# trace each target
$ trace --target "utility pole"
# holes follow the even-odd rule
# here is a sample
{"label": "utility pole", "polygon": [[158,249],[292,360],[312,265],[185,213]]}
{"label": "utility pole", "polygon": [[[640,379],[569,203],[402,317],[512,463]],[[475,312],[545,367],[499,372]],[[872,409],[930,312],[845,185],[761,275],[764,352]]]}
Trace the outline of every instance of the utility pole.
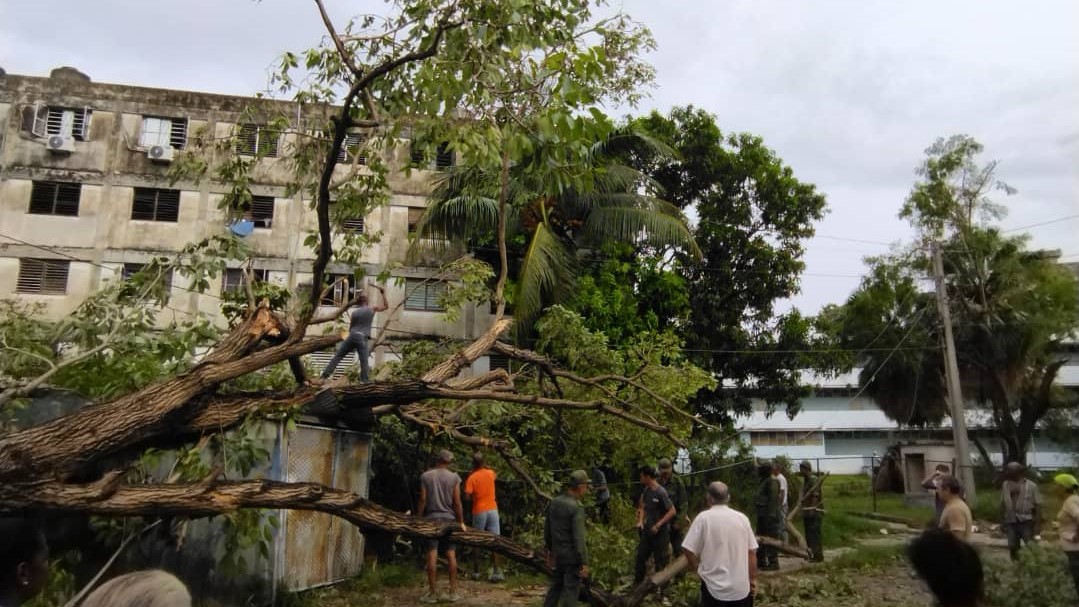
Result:
{"label": "utility pole", "polygon": [[964,413],[964,406],[948,300],[945,286],[943,264],[940,243],[935,240],[932,244],[933,265],[938,307],[944,330],[945,361],[947,388],[957,465],[960,469],[957,476],[965,489],[967,501],[972,504],[976,503],[976,491]]}

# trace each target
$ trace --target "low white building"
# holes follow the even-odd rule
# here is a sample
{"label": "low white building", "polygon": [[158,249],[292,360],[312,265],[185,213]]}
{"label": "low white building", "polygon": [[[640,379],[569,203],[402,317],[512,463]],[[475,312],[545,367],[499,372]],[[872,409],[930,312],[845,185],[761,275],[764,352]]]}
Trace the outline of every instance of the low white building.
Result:
{"label": "low white building", "polygon": [[[798,414],[790,419],[782,409],[769,414],[763,402],[755,404],[752,414],[736,419],[741,439],[752,445],[757,455],[763,458],[785,457],[795,462],[809,460],[816,468],[836,474],[868,474],[892,446],[900,446],[904,477],[921,480],[940,462],[954,467],[954,451],[950,419],[946,418],[938,428],[907,428],[890,419],[865,395],[858,396],[858,370],[834,378],[808,377],[815,393],[804,400]],[[1029,450],[1028,464],[1040,470],[1076,466],[1076,454],[1037,433]],[[997,465],[1003,464],[997,441],[990,438],[989,411],[970,405],[965,413],[970,435],[987,437],[983,442]],[[1059,385],[1079,389],[1079,355],[1073,352],[1068,364],[1062,368],[1058,380]]]}

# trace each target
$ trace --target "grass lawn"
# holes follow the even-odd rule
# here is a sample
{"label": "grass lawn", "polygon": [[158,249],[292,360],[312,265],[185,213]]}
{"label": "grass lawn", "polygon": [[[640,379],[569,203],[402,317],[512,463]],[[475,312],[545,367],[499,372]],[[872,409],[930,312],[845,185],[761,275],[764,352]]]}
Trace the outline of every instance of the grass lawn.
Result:
{"label": "grass lawn", "polygon": [[[825,506],[830,521],[843,513],[858,512],[873,512],[909,520],[921,528],[932,521],[934,512],[931,506],[907,505],[901,494],[881,493],[876,494],[875,508],[869,478],[863,475],[832,475],[825,481],[823,489]],[[978,488],[977,503],[971,507],[975,518],[982,521],[999,522],[1000,514],[1000,488]],[[1055,520],[1061,501],[1051,483],[1040,485],[1043,502],[1042,519],[1047,523]],[[825,539],[828,546],[828,523],[825,527]],[[875,530],[881,525],[872,522]]]}

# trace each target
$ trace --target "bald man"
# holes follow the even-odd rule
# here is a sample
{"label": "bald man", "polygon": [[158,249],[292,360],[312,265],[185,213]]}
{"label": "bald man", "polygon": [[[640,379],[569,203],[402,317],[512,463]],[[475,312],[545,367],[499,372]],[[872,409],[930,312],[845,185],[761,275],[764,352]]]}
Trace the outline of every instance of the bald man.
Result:
{"label": "bald man", "polygon": [[690,527],[682,544],[683,552],[692,568],[696,570],[701,580],[701,607],[752,607],[757,575],[756,551],[759,546],[749,520],[745,515],[729,507],[730,493],[726,484],[718,481],[710,484],[708,488],[709,509],[697,515]]}
{"label": "bald man", "polygon": [[1017,560],[1021,544],[1030,545],[1039,531],[1041,499],[1039,490],[1036,484],[1025,477],[1025,467],[1017,462],[1010,462],[1005,467],[1001,494],[1002,524],[1008,540],[1009,550],[1012,560]]}

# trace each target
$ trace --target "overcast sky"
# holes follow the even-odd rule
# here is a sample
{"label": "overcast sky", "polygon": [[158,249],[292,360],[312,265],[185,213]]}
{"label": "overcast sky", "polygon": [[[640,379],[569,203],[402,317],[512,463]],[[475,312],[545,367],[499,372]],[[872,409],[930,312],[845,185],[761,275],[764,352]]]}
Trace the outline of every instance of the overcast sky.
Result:
{"label": "overcast sky", "polygon": [[[1019,191],[1006,200],[1011,212],[1003,225],[1013,228],[1079,214],[1079,3],[1069,0],[1020,3],[1000,1],[828,1],[628,0],[616,4],[652,28],[660,48],[650,57],[658,70],[658,87],[642,110],[693,104],[716,114],[723,130],[759,133],[803,181],[814,183],[827,195],[830,212],[816,230],[823,236],[892,243],[909,235],[906,224],[895,217],[926,149],[937,137],[958,133],[972,134],[986,146],[985,159],[1000,159],[999,175]],[[265,88],[268,68],[281,52],[315,46],[323,33],[313,3],[296,0],[97,0],[93,2],[0,0],[0,66],[12,73],[43,76],[60,64],[76,67],[98,81],[247,95]],[[793,303],[810,314],[826,303],[842,301],[855,288],[864,268],[860,258],[888,247],[818,237],[809,244],[803,292]],[[1079,218],[1030,229],[1035,246],[1061,249],[1069,261],[1079,261]],[[382,2],[326,0],[337,18],[382,6]]]}

